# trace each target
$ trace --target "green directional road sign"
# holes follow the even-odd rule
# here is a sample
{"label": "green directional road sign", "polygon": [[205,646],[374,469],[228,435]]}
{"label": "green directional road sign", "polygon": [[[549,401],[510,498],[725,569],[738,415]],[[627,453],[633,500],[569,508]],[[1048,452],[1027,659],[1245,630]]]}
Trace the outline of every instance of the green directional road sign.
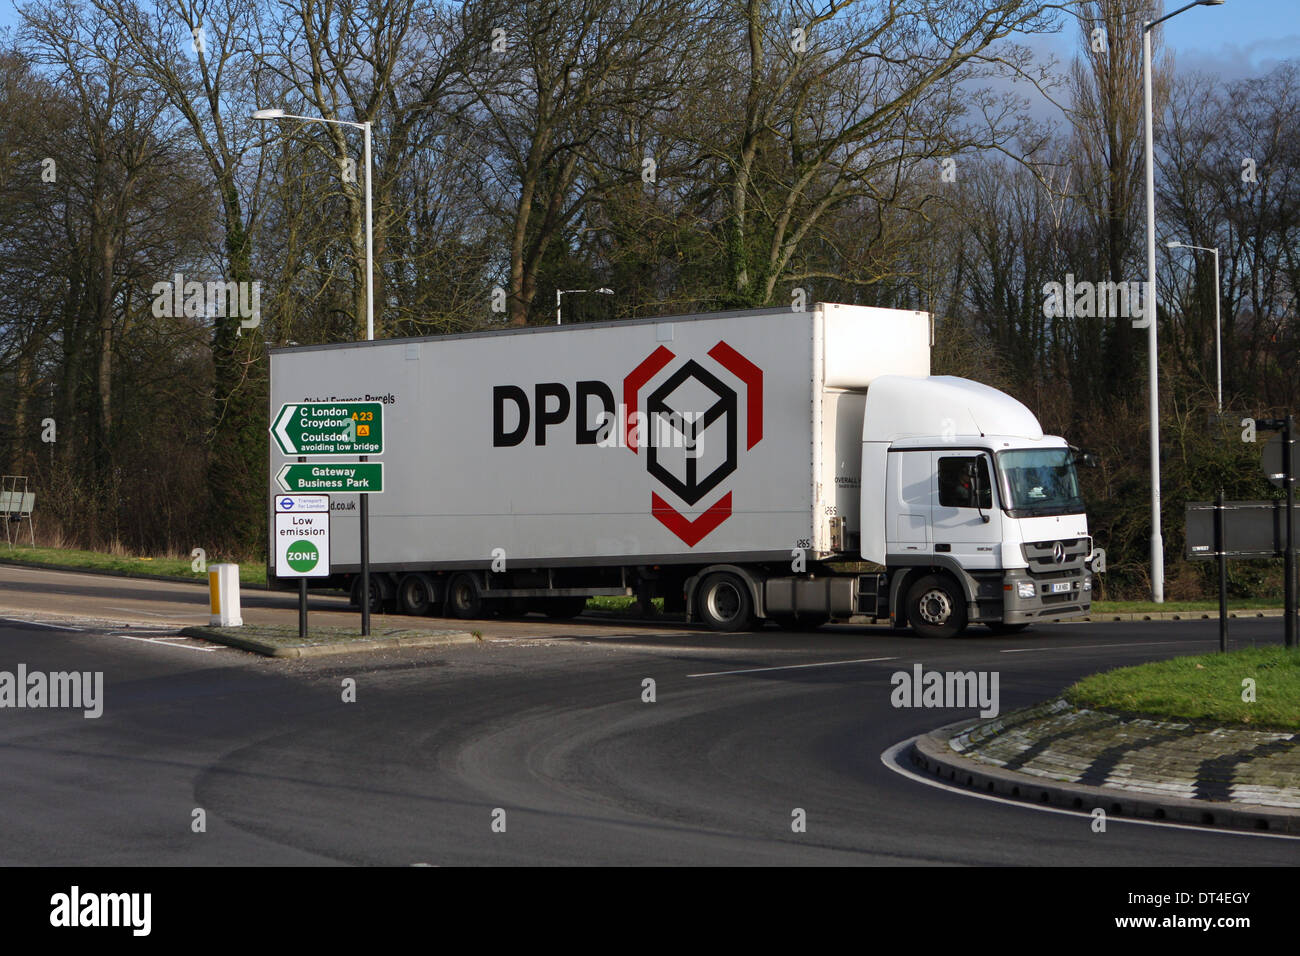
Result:
{"label": "green directional road sign", "polygon": [[296,494],[311,493],[363,493],[383,493],[383,462],[370,462],[365,463],[305,463],[284,465],[276,475],[276,481],[285,491]]}
{"label": "green directional road sign", "polygon": [[283,454],[295,456],[328,455],[377,455],[383,453],[382,402],[317,402],[283,404],[270,429]]}

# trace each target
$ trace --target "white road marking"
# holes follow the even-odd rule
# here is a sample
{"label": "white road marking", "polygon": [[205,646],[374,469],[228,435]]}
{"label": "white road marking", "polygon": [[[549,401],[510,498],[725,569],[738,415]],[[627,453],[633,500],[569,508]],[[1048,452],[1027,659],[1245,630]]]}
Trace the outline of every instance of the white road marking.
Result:
{"label": "white road marking", "polygon": [[[1069,815],[1091,822],[1092,816],[1090,811],[1044,806],[1026,801],[997,796],[947,784],[941,781],[906,768],[898,760],[899,754],[922,735],[918,735],[894,745],[881,754],[881,761],[886,767],[903,776],[926,785],[965,796],[1036,811]],[[1233,836],[1242,836],[1292,840],[1300,840],[1299,835],[1244,830],[1226,829],[1203,825],[1193,825],[1166,821],[1148,820],[1108,814],[1106,820],[1108,824],[1114,822],[1138,825],[1179,829]]]}
{"label": "white road marking", "polygon": [[165,613],[148,611],[150,610],[117,606],[104,606],[108,609],[113,609],[126,611],[130,613],[142,613],[159,617],[168,617],[169,615]]}
{"label": "white road marking", "polygon": [[899,659],[896,657],[883,657],[879,658],[821,662],[805,664],[752,668],[719,672],[713,672],[690,674],[686,675],[688,678],[742,674],[792,669],[808,668],[860,663],[879,662]]}
{"label": "white road marking", "polygon": [[204,652],[211,652],[225,648],[215,647],[200,646],[188,644],[178,644],[166,639],[138,637],[120,634],[110,634],[108,636],[160,645],[194,650]]}
{"label": "white road marking", "polygon": [[73,631],[82,631],[82,628],[75,627],[64,625],[49,624],[40,622],[21,619],[5,618],[0,618],[4,621],[39,627],[44,627],[53,629]]}
{"label": "white road marking", "polygon": [[1050,650],[1094,649],[1099,648],[1151,646],[1181,644],[1217,643],[1217,639],[1212,638],[1208,639],[1191,639],[1175,641],[1147,642],[1100,644],[1090,645],[1068,645],[1007,649],[1001,650],[1000,653],[1019,653]]}

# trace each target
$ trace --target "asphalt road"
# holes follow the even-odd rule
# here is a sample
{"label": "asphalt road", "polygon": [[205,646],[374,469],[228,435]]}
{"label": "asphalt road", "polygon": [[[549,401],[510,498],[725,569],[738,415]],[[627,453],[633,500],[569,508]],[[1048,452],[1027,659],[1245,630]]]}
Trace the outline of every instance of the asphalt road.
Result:
{"label": "asphalt road", "polygon": [[[483,644],[300,661],[275,661],[174,635],[173,622],[204,614],[202,590],[176,585],[0,567],[0,669],[103,671],[105,712],[96,720],[71,710],[0,709],[0,864],[811,864],[1294,865],[1294,840],[1129,823],[1112,818],[1106,833],[1093,833],[1087,817],[992,802],[919,783],[886,767],[880,756],[894,744],[975,711],[893,708],[889,675],[920,661],[927,669],[998,671],[1003,711],[1044,699],[1084,674],[1118,665],[1215,648],[1215,623],[1051,625],[1013,636],[926,640],[883,629],[835,627],[804,635],[777,631],[721,637],[680,626],[532,620],[485,623]],[[259,618],[292,620],[293,595],[245,596]],[[1233,622],[1235,640],[1277,643],[1279,620]],[[153,621],[128,628],[81,621],[63,629],[47,623],[75,612],[110,620],[109,607],[129,608],[119,620]],[[320,618],[338,620],[338,601],[313,600]],[[794,810],[806,811],[806,832],[791,830]],[[646,678],[655,680],[656,702],[642,701]],[[356,681],[356,702],[344,702],[344,680]],[[191,828],[196,808],[205,811],[206,832]],[[496,810],[504,811],[504,833],[492,828]]]}

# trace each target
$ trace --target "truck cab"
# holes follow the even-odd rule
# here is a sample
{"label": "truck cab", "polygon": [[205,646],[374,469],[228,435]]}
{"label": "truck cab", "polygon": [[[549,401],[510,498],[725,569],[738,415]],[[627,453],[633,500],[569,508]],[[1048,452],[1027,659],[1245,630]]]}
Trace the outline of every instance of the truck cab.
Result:
{"label": "truck cab", "polygon": [[970,623],[984,623],[1003,631],[1017,630],[1038,619],[1082,616],[1090,612],[1092,548],[1072,450],[1063,438],[1044,435],[1035,416],[1022,404],[999,390],[968,380],[945,376],[918,378],[883,376],[871,383],[865,409],[862,446],[861,557],[887,568],[878,599],[894,623],[928,635],[951,636]]}

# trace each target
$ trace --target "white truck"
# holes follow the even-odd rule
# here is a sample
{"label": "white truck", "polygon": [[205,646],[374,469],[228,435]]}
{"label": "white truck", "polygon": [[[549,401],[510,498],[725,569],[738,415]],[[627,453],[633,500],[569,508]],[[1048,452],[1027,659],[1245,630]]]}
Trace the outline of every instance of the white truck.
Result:
{"label": "white truck", "polygon": [[[1006,394],[968,379],[930,375],[931,318],[927,313],[822,303],[805,312],[773,309],[278,349],[271,352],[271,414],[287,403],[383,402],[385,490],[369,496],[371,607],[472,618],[495,612],[575,616],[592,595],[640,595],[721,632],[748,629],[763,620],[801,629],[860,614],[931,636],[952,636],[974,622],[1000,630],[1089,613],[1093,553],[1070,445],[1044,433],[1030,410]],[[357,495],[333,496],[331,583],[362,599]],[[273,477],[289,459],[271,442],[271,497],[281,492]]]}

